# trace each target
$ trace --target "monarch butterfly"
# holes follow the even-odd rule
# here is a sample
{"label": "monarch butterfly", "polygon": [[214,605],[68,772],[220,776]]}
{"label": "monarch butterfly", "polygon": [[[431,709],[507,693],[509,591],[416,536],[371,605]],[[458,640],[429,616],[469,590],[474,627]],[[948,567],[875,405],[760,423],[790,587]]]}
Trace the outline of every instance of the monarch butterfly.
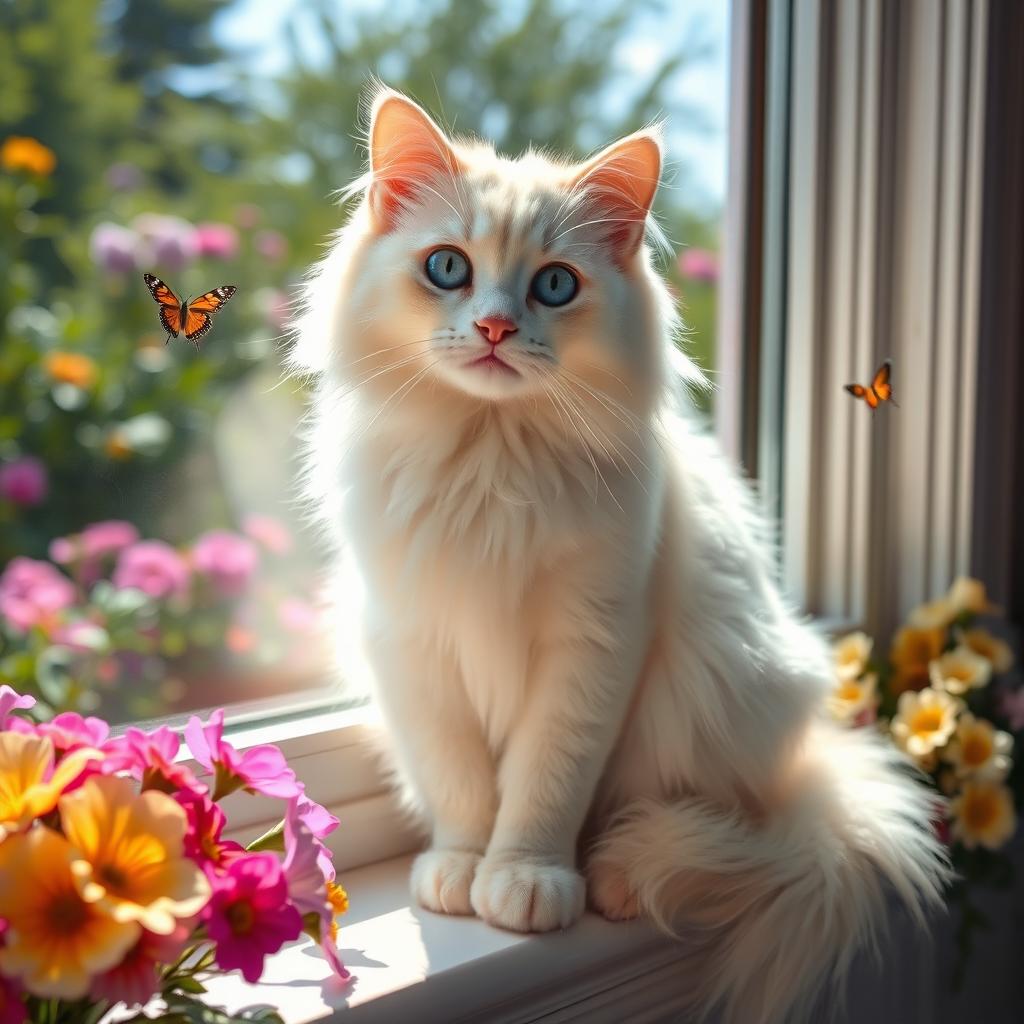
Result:
{"label": "monarch butterfly", "polygon": [[845,390],[857,398],[862,398],[872,410],[877,408],[881,402],[891,401],[894,406],[898,406],[892,399],[892,388],[890,383],[891,367],[891,360],[886,360],[877,371],[870,386],[865,386],[858,384],[848,384],[844,386]]}
{"label": "monarch butterfly", "polygon": [[232,285],[221,286],[205,293],[193,300],[181,301],[165,283],[153,275],[146,273],[144,279],[154,299],[158,303],[160,323],[167,332],[167,342],[181,333],[198,348],[200,339],[211,329],[213,316],[238,290]]}

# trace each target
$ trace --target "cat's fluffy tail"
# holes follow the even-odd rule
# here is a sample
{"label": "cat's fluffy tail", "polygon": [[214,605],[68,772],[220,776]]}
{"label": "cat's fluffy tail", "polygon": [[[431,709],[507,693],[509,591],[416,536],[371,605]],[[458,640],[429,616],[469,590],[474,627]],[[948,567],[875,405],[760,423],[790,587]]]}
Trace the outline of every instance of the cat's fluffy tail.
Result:
{"label": "cat's fluffy tail", "polygon": [[625,873],[643,911],[667,931],[697,945],[691,983],[696,1013],[720,1010],[723,1020],[745,1024],[777,1024],[822,1019],[817,1004],[826,986],[833,987],[828,1004],[842,1006],[845,977],[856,952],[876,950],[890,911],[890,893],[924,926],[927,912],[941,902],[942,887],[949,875],[947,860],[930,823],[937,807],[928,790],[911,778],[897,751],[865,730],[835,731],[823,729],[809,746],[786,806],[759,826],[693,797],[669,804],[645,799],[632,805],[601,841],[594,859]]}

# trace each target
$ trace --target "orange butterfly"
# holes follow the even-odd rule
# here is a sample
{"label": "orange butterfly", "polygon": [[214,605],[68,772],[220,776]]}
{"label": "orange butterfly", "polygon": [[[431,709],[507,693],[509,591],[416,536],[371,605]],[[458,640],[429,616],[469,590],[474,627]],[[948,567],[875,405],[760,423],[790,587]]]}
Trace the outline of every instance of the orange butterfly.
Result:
{"label": "orange butterfly", "polygon": [[892,399],[892,388],[890,383],[891,367],[891,360],[886,360],[876,373],[870,386],[865,387],[859,384],[849,384],[844,386],[845,390],[857,398],[863,398],[869,407],[873,410],[877,408],[881,402],[891,401],[894,406],[899,407]]}
{"label": "orange butterfly", "polygon": [[200,339],[211,329],[213,316],[238,290],[232,285],[222,286],[207,292],[195,299],[182,302],[166,284],[154,275],[146,273],[143,278],[159,308],[159,315],[162,326],[168,332],[167,341],[181,333],[198,348]]}

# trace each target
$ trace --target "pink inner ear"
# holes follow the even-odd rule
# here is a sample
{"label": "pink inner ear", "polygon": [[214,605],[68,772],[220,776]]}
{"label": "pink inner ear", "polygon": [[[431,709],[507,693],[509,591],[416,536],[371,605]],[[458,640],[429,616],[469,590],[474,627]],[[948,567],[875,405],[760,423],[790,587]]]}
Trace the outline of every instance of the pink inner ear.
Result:
{"label": "pink inner ear", "polygon": [[647,135],[632,137],[610,147],[586,164],[574,181],[583,188],[588,198],[587,208],[603,230],[610,244],[621,257],[631,256],[640,246],[648,213],[656,191],[660,172],[660,150],[656,141]]}
{"label": "pink inner ear", "polygon": [[437,186],[436,182],[461,171],[459,160],[445,137],[425,112],[404,97],[388,94],[374,111],[370,147],[372,178],[370,194],[371,206],[382,230],[392,229],[401,213],[413,205],[422,194]]}

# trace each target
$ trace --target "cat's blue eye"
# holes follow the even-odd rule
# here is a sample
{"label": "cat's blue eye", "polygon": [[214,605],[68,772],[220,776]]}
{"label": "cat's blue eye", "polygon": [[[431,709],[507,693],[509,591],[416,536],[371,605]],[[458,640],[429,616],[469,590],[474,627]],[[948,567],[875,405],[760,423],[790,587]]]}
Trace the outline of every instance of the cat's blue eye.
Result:
{"label": "cat's blue eye", "polygon": [[471,276],[471,267],[467,257],[457,250],[449,248],[434,250],[428,257],[425,264],[425,272],[429,280],[439,288],[450,290],[462,287],[469,283]]}
{"label": "cat's blue eye", "polygon": [[578,291],[579,285],[576,275],[566,267],[559,264],[551,264],[538,271],[531,282],[531,293],[540,302],[548,306],[555,307],[564,305],[573,299]]}

